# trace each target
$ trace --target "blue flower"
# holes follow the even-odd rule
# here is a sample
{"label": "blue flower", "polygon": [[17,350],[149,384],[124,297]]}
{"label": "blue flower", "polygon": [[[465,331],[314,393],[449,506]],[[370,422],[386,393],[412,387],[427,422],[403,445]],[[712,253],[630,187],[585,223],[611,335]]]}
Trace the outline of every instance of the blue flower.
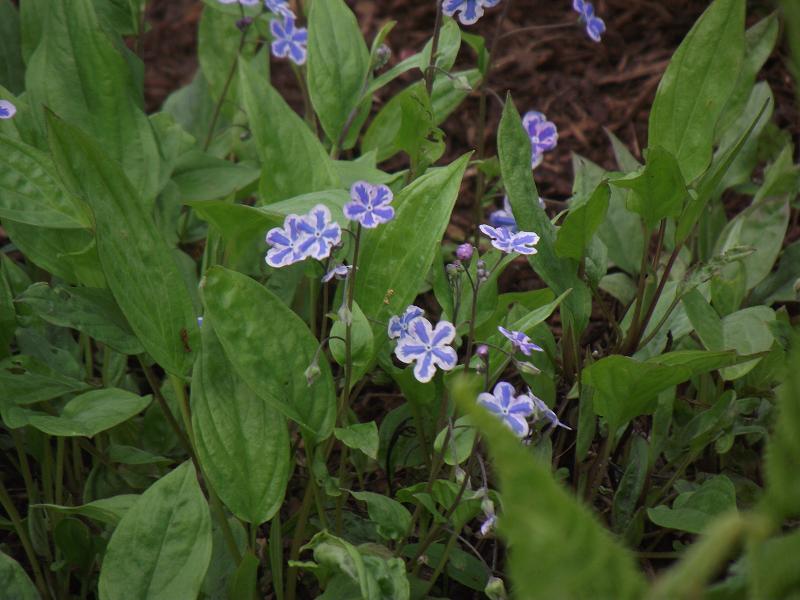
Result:
{"label": "blue flower", "polygon": [[606,30],[605,24],[603,20],[595,15],[593,4],[586,0],[573,0],[573,9],[580,14],[580,21],[584,23],[587,34],[593,41],[600,42],[602,35]]}
{"label": "blue flower", "polygon": [[428,320],[423,317],[419,317],[412,322],[406,336],[400,338],[395,349],[395,354],[399,360],[407,364],[415,362],[414,375],[418,381],[425,383],[430,381],[435,374],[437,367],[445,371],[453,369],[457,362],[457,355],[454,349],[450,346],[456,335],[456,330],[452,323],[445,321],[440,321],[434,329]]}
{"label": "blue flower", "polygon": [[364,228],[374,228],[393,219],[395,215],[394,207],[389,206],[393,199],[392,191],[386,185],[373,185],[363,181],[358,181],[352,185],[350,192],[351,201],[345,204],[343,211],[346,218],[353,221],[358,221]]}
{"label": "blue flower", "polygon": [[290,265],[305,258],[304,252],[300,249],[300,245],[305,241],[306,236],[300,228],[302,218],[291,213],[285,219],[283,227],[273,228],[267,233],[266,242],[272,246],[268,252],[265,259],[268,265],[278,268]]}
{"label": "blue flower", "polygon": [[510,340],[514,349],[520,351],[527,356],[531,356],[532,351],[542,352],[544,350],[541,347],[531,341],[529,337],[521,331],[516,331],[510,330],[498,325],[498,329],[503,336]]}
{"label": "blue flower", "polygon": [[341,229],[338,223],[332,222],[330,210],[324,205],[318,204],[307,214],[298,221],[297,228],[305,235],[305,239],[300,242],[299,249],[304,257],[312,257],[318,260],[322,260],[330,255],[331,248],[341,242]]}
{"label": "blue flower", "polygon": [[448,16],[453,16],[458,12],[458,20],[464,25],[471,25],[477,22],[484,14],[484,8],[490,8],[499,4],[500,0],[443,0],[442,7],[443,13]]}
{"label": "blue flower", "polygon": [[534,246],[538,243],[539,237],[536,233],[523,231],[512,233],[507,227],[493,227],[482,223],[479,228],[481,232],[488,236],[491,240],[492,245],[500,251],[508,253],[515,252],[520,254],[529,255],[536,254],[537,250]]}
{"label": "blue flower", "polygon": [[277,18],[272,20],[270,26],[272,35],[274,39],[271,46],[272,50],[272,54],[276,57],[287,57],[293,62],[298,65],[305,64],[307,52],[306,46],[308,39],[307,29],[296,27],[294,15],[284,15],[282,20]]}
{"label": "blue flower", "polygon": [[512,209],[508,197],[504,195],[503,205],[503,209],[497,210],[490,213],[489,220],[491,226],[497,228],[502,227],[506,228],[513,233],[517,231],[517,224],[512,212]]}
{"label": "blue flower", "polygon": [[524,394],[515,397],[515,388],[509,383],[502,381],[496,384],[492,393],[482,392],[477,399],[478,403],[501,419],[514,433],[517,437],[524,438],[529,434],[529,426],[526,418],[534,413],[534,404],[532,399]]}
{"label": "blue flower", "polygon": [[264,0],[264,4],[269,11],[277,15],[295,18],[295,14],[290,7],[287,0]]}
{"label": "blue flower", "polygon": [[408,335],[410,324],[417,319],[423,317],[424,311],[420,308],[414,305],[409,305],[402,315],[395,315],[389,320],[388,329],[388,338],[393,339],[402,338]]}
{"label": "blue flower", "polygon": [[330,281],[334,278],[341,280],[346,279],[352,269],[352,265],[345,265],[341,264],[332,268],[322,277],[321,282],[326,283]]}
{"label": "blue flower", "polygon": [[548,121],[543,113],[535,111],[528,111],[523,118],[523,125],[527,132],[531,142],[531,146],[532,158],[531,162],[532,168],[536,168],[542,161],[544,153],[555,149],[557,145],[558,135],[557,129],[554,123]]}
{"label": "blue flower", "polygon": [[554,411],[551,410],[544,401],[534,395],[528,387],[528,393],[530,396],[533,403],[533,412],[535,420],[543,419],[549,422],[552,428],[561,427],[571,431],[571,427],[568,426],[560,421]]}
{"label": "blue flower", "polygon": [[238,3],[244,6],[255,6],[259,4],[261,0],[217,0],[223,4],[231,4]]}
{"label": "blue flower", "polygon": [[0,100],[0,119],[11,119],[16,114],[17,110],[14,104],[9,101],[5,100]]}

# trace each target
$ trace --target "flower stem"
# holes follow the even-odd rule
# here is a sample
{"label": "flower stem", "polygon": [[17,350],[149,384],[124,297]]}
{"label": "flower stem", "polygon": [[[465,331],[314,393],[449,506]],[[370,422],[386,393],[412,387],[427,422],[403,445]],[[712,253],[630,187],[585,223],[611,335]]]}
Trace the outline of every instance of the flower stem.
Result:
{"label": "flower stem", "polygon": [[203,148],[204,152],[210,147],[222,107],[236,72],[238,61],[245,44],[248,28],[244,27],[241,33],[238,49],[230,68],[219,99],[216,103]]}
{"label": "flower stem", "polygon": [[436,0],[436,14],[432,41],[431,52],[428,66],[425,73],[425,84],[429,99],[432,95],[434,80],[436,69],[436,63],[441,30],[442,26],[442,0]]}

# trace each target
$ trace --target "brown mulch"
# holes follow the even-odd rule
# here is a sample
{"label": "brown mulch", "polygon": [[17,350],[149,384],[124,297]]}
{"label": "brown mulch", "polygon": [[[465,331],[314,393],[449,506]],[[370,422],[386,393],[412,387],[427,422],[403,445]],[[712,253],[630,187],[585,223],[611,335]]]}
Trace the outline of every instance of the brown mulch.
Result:
{"label": "brown mulch", "polygon": [[[709,0],[673,0],[667,4],[656,0],[596,0],[597,13],[605,19],[608,29],[601,44],[592,43],[579,26],[523,33],[503,38],[499,45],[491,77],[491,88],[502,97],[510,90],[521,113],[532,108],[543,112],[559,126],[559,145],[536,171],[536,179],[543,196],[562,200],[570,195],[572,177],[571,156],[576,152],[610,169],[615,166],[604,128],[618,135],[637,156],[646,144],[647,116],[659,81],[670,56],[707,4]],[[197,66],[196,53],[196,29],[202,7],[200,0],[151,0],[147,16],[151,29],[144,41],[146,72],[146,99],[149,110],[156,110],[170,92],[189,82]],[[395,62],[421,48],[432,33],[435,1],[383,0],[351,0],[347,3],[354,9],[368,40],[388,20],[398,21],[388,40]],[[507,33],[518,28],[576,22],[570,0],[515,0],[501,31]],[[773,55],[761,77],[768,80],[776,96],[776,118],[778,125],[799,132],[791,79],[781,47]],[[456,156],[476,146],[477,95],[472,96],[444,125],[448,144],[448,156]],[[277,63],[274,72],[278,87],[298,108],[301,102],[290,70]],[[492,37],[502,7],[490,9],[477,25],[464,29]],[[748,24],[756,21],[772,11],[772,2],[760,0],[748,2]],[[493,139],[500,111],[497,100],[491,100],[487,139]],[[403,85],[420,75],[416,72],[401,79]]]}

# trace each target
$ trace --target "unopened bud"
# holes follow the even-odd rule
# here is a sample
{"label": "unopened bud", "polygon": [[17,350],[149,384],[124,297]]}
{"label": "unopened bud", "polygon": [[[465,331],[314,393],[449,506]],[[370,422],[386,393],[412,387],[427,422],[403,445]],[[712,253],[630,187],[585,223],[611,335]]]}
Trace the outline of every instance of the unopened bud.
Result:
{"label": "unopened bud", "polygon": [[236,21],[236,26],[240,31],[244,31],[248,29],[253,22],[253,17],[244,17]]}
{"label": "unopened bud", "polygon": [[392,55],[391,49],[387,44],[382,44],[376,51],[375,63],[373,68],[376,70],[380,69],[386,65],[389,61]]}
{"label": "unopened bud", "polygon": [[490,600],[507,600],[507,593],[502,579],[495,577],[490,577],[485,587],[484,592]]}
{"label": "unopened bud", "polygon": [[514,362],[517,369],[522,373],[533,375],[538,375],[542,372],[534,364],[526,361],[520,361],[515,359]]}
{"label": "unopened bud", "polygon": [[321,370],[315,357],[314,361],[310,364],[304,372],[305,377],[308,385],[310,387],[321,373]]}
{"label": "unopened bud", "polygon": [[339,318],[346,326],[350,326],[352,323],[352,313],[345,302],[343,302],[337,313]]}
{"label": "unopened bud", "polygon": [[473,246],[467,242],[463,244],[459,245],[456,251],[456,255],[459,260],[466,262],[470,260],[473,254]]}
{"label": "unopened bud", "polygon": [[487,345],[483,344],[480,344],[476,350],[476,355],[482,359],[484,359],[488,358],[489,354],[489,349]]}

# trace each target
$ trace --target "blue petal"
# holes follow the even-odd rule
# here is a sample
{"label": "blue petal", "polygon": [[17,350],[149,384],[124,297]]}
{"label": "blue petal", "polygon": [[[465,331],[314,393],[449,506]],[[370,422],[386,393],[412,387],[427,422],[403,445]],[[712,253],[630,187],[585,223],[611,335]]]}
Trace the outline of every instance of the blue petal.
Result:
{"label": "blue petal", "polygon": [[291,59],[295,64],[300,65],[304,64],[306,60],[306,51],[305,47],[299,44],[290,44]]}
{"label": "blue petal", "polygon": [[353,201],[361,204],[365,207],[370,203],[370,199],[372,187],[368,182],[358,181],[351,186],[350,194]]}
{"label": "blue petal", "polygon": [[366,211],[365,207],[357,201],[352,201],[347,203],[344,207],[343,211],[346,218],[353,221],[359,220],[360,216]]}
{"label": "blue petal", "polygon": [[496,399],[491,394],[485,393],[481,393],[478,397],[478,403],[489,411],[498,415],[502,414],[502,410],[497,403]]}
{"label": "blue petal", "polygon": [[412,362],[426,353],[425,347],[413,341],[408,342],[404,342],[402,338],[395,350],[395,354],[399,360],[408,363]]}
{"label": "blue petal", "polygon": [[374,228],[378,226],[379,222],[375,220],[372,210],[366,209],[364,213],[361,217],[360,220],[361,225],[366,228]]}
{"label": "blue petal", "polygon": [[430,338],[431,331],[432,329],[429,322],[426,319],[420,318],[413,321],[410,325],[410,331],[421,343],[428,345],[431,343]]}
{"label": "blue petal", "polygon": [[414,370],[414,374],[418,381],[425,383],[429,382],[434,376],[436,369],[432,362],[432,356],[430,352],[426,352],[422,359],[417,361]]}
{"label": "blue petal", "polygon": [[505,409],[510,405],[514,392],[514,388],[510,383],[501,381],[496,384],[493,391],[494,396],[496,397],[500,406]]}
{"label": "blue petal", "polygon": [[434,330],[433,339],[431,343],[434,346],[440,346],[452,342],[455,336],[455,329],[453,325],[446,321],[440,321]]}
{"label": "blue petal", "polygon": [[435,346],[431,351],[434,356],[439,367],[444,370],[450,370],[455,367],[457,360],[457,355],[454,349],[450,347],[441,347],[437,348]]}
{"label": "blue petal", "polygon": [[279,40],[271,43],[272,53],[275,57],[286,57],[289,52],[289,43],[283,40]]}
{"label": "blue petal", "polygon": [[389,203],[393,200],[393,195],[391,191],[387,186],[383,185],[379,185],[374,188],[373,206],[376,207],[382,206]]}
{"label": "blue petal", "polygon": [[380,206],[373,208],[373,214],[380,219],[381,223],[386,223],[394,218],[395,214],[394,208],[390,206]]}
{"label": "blue petal", "polygon": [[511,429],[515,434],[518,437],[522,438],[526,436],[529,430],[529,427],[526,421],[518,416],[509,414],[505,416],[504,421]]}

